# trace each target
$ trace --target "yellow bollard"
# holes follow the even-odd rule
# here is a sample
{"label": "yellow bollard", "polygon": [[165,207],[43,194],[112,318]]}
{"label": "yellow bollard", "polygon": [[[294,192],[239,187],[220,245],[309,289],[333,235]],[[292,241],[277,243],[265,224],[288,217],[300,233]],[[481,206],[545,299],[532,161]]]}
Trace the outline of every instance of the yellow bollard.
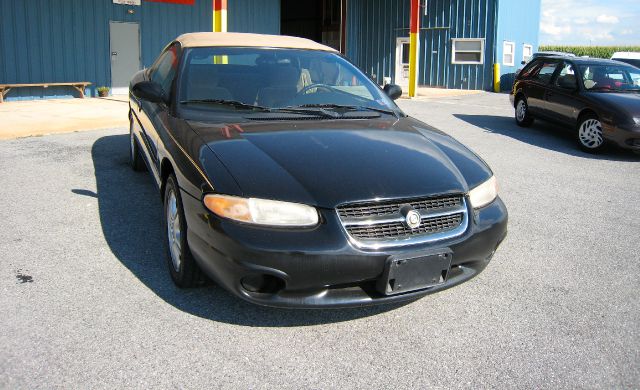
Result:
{"label": "yellow bollard", "polygon": [[500,64],[495,62],[494,67],[494,82],[493,84],[494,88],[494,92],[499,93],[500,91]]}

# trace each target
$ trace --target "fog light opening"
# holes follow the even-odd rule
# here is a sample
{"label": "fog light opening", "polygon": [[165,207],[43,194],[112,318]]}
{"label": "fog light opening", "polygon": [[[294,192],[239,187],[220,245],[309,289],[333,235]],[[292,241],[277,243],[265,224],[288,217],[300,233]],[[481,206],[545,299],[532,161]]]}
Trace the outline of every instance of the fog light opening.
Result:
{"label": "fog light opening", "polygon": [[270,294],[274,294],[280,291],[285,288],[285,283],[283,279],[271,275],[263,274],[253,274],[245,277],[241,279],[241,284],[243,288],[249,292],[255,293]]}

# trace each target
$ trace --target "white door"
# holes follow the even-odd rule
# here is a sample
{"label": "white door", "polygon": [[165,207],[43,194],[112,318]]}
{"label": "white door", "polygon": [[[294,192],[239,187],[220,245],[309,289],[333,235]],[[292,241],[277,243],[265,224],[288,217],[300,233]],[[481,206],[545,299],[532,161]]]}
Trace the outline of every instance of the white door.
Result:
{"label": "white door", "polygon": [[140,69],[140,48],[139,27],[138,23],[115,22],[110,21],[110,45],[112,94],[127,94],[130,80],[135,73]]}
{"label": "white door", "polygon": [[397,38],[396,53],[395,80],[395,84],[405,87],[409,86],[409,66],[410,50],[409,52],[410,39],[407,37],[403,37],[401,38]]}

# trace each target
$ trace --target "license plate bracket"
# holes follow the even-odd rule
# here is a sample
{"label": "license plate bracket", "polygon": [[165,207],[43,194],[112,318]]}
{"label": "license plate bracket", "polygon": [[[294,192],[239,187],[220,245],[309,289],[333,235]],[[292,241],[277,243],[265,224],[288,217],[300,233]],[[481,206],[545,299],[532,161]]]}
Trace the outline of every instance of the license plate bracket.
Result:
{"label": "license plate bracket", "polygon": [[378,281],[377,286],[378,291],[386,295],[393,295],[436,286],[444,283],[447,279],[451,265],[453,255],[451,249],[440,249],[432,252],[412,254],[404,256],[392,256],[387,259],[384,272],[382,276]]}

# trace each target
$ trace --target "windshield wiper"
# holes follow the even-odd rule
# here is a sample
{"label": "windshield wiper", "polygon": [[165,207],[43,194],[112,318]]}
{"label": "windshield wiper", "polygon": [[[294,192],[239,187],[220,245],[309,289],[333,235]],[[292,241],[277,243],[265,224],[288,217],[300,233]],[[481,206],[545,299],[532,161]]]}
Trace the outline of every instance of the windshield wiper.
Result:
{"label": "windshield wiper", "polygon": [[237,108],[257,110],[267,112],[272,111],[269,108],[261,106],[256,105],[248,104],[238,101],[221,99],[193,99],[187,100],[180,101],[180,104],[202,103],[211,104],[216,104],[229,106]]}
{"label": "windshield wiper", "polygon": [[377,112],[398,117],[395,111],[372,107],[359,105],[345,105],[329,103],[327,104],[305,104],[298,107],[305,108],[332,108],[337,109],[342,108],[354,111],[361,111],[365,110]]}

